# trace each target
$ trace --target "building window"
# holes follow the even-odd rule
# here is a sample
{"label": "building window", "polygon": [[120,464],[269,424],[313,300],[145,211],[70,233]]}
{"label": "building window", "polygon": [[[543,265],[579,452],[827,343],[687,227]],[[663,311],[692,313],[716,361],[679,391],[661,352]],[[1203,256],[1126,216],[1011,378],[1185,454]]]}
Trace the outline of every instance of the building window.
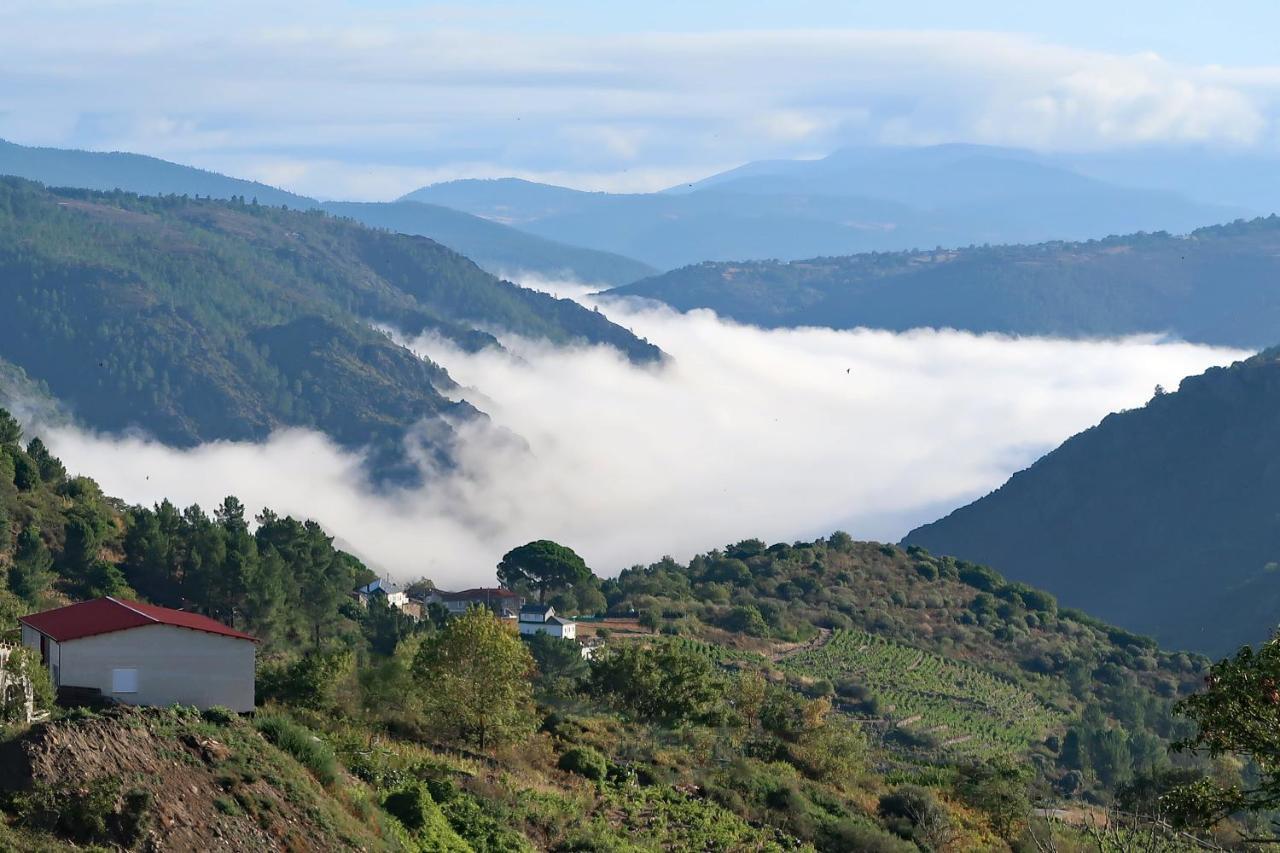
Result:
{"label": "building window", "polygon": [[125,694],[137,692],[137,668],[117,668],[112,670],[112,694]]}

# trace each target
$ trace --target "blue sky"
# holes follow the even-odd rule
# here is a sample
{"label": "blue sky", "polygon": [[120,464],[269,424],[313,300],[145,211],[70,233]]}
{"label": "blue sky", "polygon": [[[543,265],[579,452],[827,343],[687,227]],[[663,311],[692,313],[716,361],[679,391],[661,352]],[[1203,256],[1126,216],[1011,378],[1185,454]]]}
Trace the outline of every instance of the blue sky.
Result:
{"label": "blue sky", "polygon": [[1279,147],[1280,61],[1270,43],[1280,27],[1280,3],[1246,0],[1204,12],[1202,4],[1138,2],[1015,3],[987,2],[656,2],[625,4],[581,1],[444,3],[226,0],[216,5],[183,0],[0,0],[0,136],[21,143],[141,152],[250,177],[323,197],[390,199],[427,182],[465,176],[515,175],[593,189],[652,190],[763,157],[816,157],[842,145],[968,141],[1056,150],[1093,150],[1143,145],[1185,145],[1269,151]]}

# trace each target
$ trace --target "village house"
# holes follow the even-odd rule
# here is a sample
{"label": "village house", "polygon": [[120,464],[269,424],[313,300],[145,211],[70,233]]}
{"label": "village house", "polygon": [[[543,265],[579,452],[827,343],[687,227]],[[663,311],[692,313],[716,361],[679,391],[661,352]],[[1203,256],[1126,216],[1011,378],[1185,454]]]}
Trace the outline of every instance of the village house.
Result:
{"label": "village house", "polygon": [[256,639],[205,616],[111,597],[105,597],[19,618],[22,644],[38,652],[59,691],[91,691],[124,704],[159,706],[191,705],[204,709],[219,705],[241,713],[253,711]]}
{"label": "village house", "polygon": [[549,605],[531,604],[523,605],[519,614],[519,634],[524,635],[532,635],[540,633],[544,633],[557,638],[572,640],[576,638],[576,622],[556,616],[554,608]]}
{"label": "village house", "polygon": [[523,598],[515,592],[499,587],[497,588],[477,588],[454,592],[434,590],[426,597],[427,603],[438,603],[445,607],[450,615],[460,615],[472,607],[482,607],[488,609],[501,618],[514,619],[519,612],[523,603]]}
{"label": "village house", "polygon": [[408,593],[397,584],[389,579],[379,577],[354,591],[354,595],[361,604],[366,606],[372,596],[383,596],[389,606],[403,609],[411,602]]}

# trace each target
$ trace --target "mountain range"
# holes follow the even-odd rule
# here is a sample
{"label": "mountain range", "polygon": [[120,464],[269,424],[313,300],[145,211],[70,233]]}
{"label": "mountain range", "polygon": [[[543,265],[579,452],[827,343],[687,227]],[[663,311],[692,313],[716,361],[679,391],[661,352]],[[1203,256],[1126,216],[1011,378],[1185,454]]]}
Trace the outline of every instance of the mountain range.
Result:
{"label": "mountain range", "polygon": [[1081,243],[1066,242],[815,258],[802,261],[710,262],[689,266],[609,291],[611,295],[653,298],[683,311],[706,307],[737,321],[765,327],[808,326],[839,328],[870,327],[896,330],[929,327],[1028,335],[1093,337],[1165,332],[1191,341],[1255,348],[1272,345],[1280,334],[1280,218],[1272,217],[1196,229],[1186,236],[1140,233]]}
{"label": "mountain range", "polygon": [[246,202],[50,189],[17,178],[0,178],[0,273],[6,309],[0,316],[0,358],[18,367],[88,426],[113,431],[139,427],[168,444],[183,446],[216,439],[259,439],[280,426],[319,428],[346,447],[373,447],[375,467],[390,473],[401,460],[402,442],[408,430],[426,420],[439,426],[434,449],[442,452],[451,423],[478,416],[441,367],[414,355],[371,327],[376,322],[413,334],[431,331],[468,350],[499,345],[493,332],[510,332],[561,343],[582,342],[614,346],[639,363],[657,360],[661,351],[589,309],[497,279],[436,241],[367,228],[317,211],[294,211]]}
{"label": "mountain range", "polygon": [[1226,368],[1214,368],[1183,381],[1175,393],[1159,393],[1142,408],[1113,414],[1016,474],[996,491],[908,534],[902,542],[988,564],[1013,579],[1045,587],[1066,603],[1135,631],[1150,634],[1169,646],[1220,654],[1269,636],[1280,620],[1280,400],[1280,349],[1271,349]]}
{"label": "mountain range", "polygon": [[431,238],[472,259],[483,268],[497,275],[535,274],[549,278],[566,277],[585,282],[620,284],[657,272],[646,264],[605,252],[569,246],[455,210],[419,203],[364,203],[322,202],[262,184],[137,154],[27,147],[0,140],[0,175],[13,175],[53,186],[109,191],[118,189],[143,195],[184,195],[227,199],[237,197],[267,205],[303,210],[320,209],[378,228]]}
{"label": "mountain range", "polygon": [[1017,149],[970,145],[945,145],[915,148],[880,147],[843,149],[819,160],[759,161],[660,193],[620,194],[578,191],[515,179],[452,181],[425,187],[403,196],[407,200],[438,204],[511,225],[549,239],[627,255],[667,269],[706,260],[794,259],[818,256],[935,247],[1099,238],[1118,233],[1165,230],[1183,233],[1199,226],[1271,210],[1204,200],[1164,187],[1134,187],[1084,174],[1069,163]]}

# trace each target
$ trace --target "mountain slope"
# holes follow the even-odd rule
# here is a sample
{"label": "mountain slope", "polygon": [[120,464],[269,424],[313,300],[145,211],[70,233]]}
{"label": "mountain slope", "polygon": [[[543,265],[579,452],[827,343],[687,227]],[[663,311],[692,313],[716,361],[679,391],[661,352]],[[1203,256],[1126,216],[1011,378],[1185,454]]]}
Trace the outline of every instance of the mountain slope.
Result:
{"label": "mountain slope", "polygon": [[316,201],[262,183],[234,178],[194,167],[177,164],[148,156],[124,152],[103,152],[23,146],[0,139],[0,175],[11,175],[58,187],[74,187],[101,191],[124,190],[144,195],[195,195],[225,198],[242,195],[247,199],[256,198],[263,205],[307,208],[315,206]]}
{"label": "mountain slope", "polygon": [[348,217],[369,226],[401,233],[428,236],[468,257],[481,267],[497,274],[533,273],[546,277],[567,277],[578,281],[619,285],[657,273],[653,267],[617,254],[573,247],[526,233],[499,223],[441,206],[409,201],[388,203],[326,202],[321,207],[334,215]]}
{"label": "mountain slope", "polygon": [[1125,627],[1157,636],[1162,643],[1216,653],[1264,639],[1275,626],[1280,605],[1280,423],[1280,351],[1272,350],[1226,368],[1215,368],[1184,381],[1176,393],[1158,395],[1143,408],[1109,416],[1101,424],[1072,438],[991,494],[905,536],[904,542],[990,564],[1010,577],[1044,587],[1065,601]]}
{"label": "mountain slope", "polygon": [[22,368],[90,426],[112,430],[138,426],[169,443],[187,445],[212,439],[258,439],[280,425],[320,428],[346,446],[372,445],[394,459],[405,431],[422,419],[444,421],[475,416],[472,407],[443,397],[454,385],[441,367],[418,358],[368,327],[372,320],[415,334],[432,330],[470,349],[494,344],[491,329],[566,343],[581,341],[615,346],[637,361],[655,360],[661,353],[592,310],[496,279],[434,241],[375,231],[316,212],[299,213],[241,203],[50,190],[16,179],[0,179],[0,278],[9,310],[0,314],[0,357]]}
{"label": "mountain slope", "polygon": [[1166,189],[1132,188],[1084,175],[1067,166],[1030,152],[986,146],[945,145],[928,147],[844,149],[820,160],[757,162],[661,193],[626,195],[578,191],[514,179],[454,181],[425,187],[403,198],[443,205],[509,224],[549,238],[621,253],[667,268],[704,260],[791,259],[869,251],[894,251],[926,246],[1027,242],[1051,239],[1085,239],[1140,230],[1187,230],[1209,222],[1228,220],[1247,213],[1241,208],[1205,203]]}
{"label": "mountain slope", "polygon": [[794,262],[708,263],[687,267],[612,290],[611,294],[658,299],[680,310],[708,307],[729,318],[763,326],[873,327],[900,330],[919,327],[948,327],[980,332],[1074,336],[1099,336],[1169,332],[1193,341],[1258,348],[1272,343],[1280,324],[1280,218],[1273,217],[1199,229],[1184,238],[1161,234],[1137,234],[1086,243],[1053,243],[825,258]]}
{"label": "mountain slope", "polygon": [[103,191],[122,190],[143,195],[184,195],[229,199],[236,197],[266,205],[305,210],[322,208],[378,228],[431,238],[472,259],[494,274],[532,273],[550,278],[567,276],[580,281],[615,285],[632,281],[655,272],[653,268],[631,259],[545,240],[485,219],[459,212],[402,204],[321,202],[254,181],[244,180],[147,156],[121,152],[101,152],[20,146],[0,139],[0,174],[25,178],[54,187],[71,187]]}

